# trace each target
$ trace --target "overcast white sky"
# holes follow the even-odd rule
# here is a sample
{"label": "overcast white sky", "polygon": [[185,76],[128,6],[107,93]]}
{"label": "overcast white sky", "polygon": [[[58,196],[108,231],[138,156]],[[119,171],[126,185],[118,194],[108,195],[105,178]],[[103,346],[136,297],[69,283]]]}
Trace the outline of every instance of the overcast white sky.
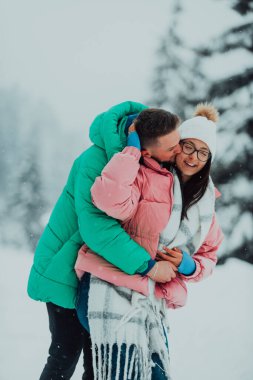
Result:
{"label": "overcast white sky", "polygon": [[[170,22],[170,5],[173,1],[165,0],[110,0],[104,1],[100,0],[0,0],[0,86],[8,87],[17,86],[34,100],[41,99],[51,106],[63,128],[80,130],[100,112],[114,104],[126,100],[145,101],[150,95],[150,84],[156,60],[155,52],[159,45],[160,38],[165,34]],[[228,24],[234,16],[228,17],[228,6],[226,1],[208,0],[185,0],[185,13],[183,27],[186,32],[184,37],[194,43],[198,41],[203,42],[208,36],[216,34]]]}

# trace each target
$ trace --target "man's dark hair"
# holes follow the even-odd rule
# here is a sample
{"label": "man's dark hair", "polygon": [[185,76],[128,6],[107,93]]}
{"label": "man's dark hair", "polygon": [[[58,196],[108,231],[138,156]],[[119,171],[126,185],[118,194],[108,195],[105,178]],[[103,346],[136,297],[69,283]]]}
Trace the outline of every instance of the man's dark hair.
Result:
{"label": "man's dark hair", "polygon": [[180,122],[180,118],[176,115],[162,109],[150,108],[144,110],[138,115],[134,121],[134,124],[137,132],[140,139],[141,147],[146,148],[157,143],[157,138],[168,134],[175,130],[178,126]]}

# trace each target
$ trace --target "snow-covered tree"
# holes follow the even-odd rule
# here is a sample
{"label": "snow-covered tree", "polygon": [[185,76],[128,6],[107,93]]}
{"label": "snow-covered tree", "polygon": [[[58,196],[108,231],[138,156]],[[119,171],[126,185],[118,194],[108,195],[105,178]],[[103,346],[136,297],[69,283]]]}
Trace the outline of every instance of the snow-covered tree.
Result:
{"label": "snow-covered tree", "polygon": [[46,160],[44,153],[45,149],[42,138],[41,130],[43,126],[40,126],[37,121],[38,110],[30,100],[17,88],[0,89],[0,117],[1,162],[0,167],[1,183],[0,214],[1,212],[0,229],[0,242],[6,244],[14,244],[19,247],[26,245],[33,249],[42,230],[42,218],[48,209],[48,194],[44,191],[47,180],[47,176],[42,169],[42,162]]}
{"label": "snow-covered tree", "polygon": [[221,58],[224,65],[227,69],[223,75],[213,80],[207,94],[207,99],[215,99],[215,103],[221,114],[218,159],[212,174],[222,194],[219,210],[219,215],[227,238],[223,248],[224,259],[228,256],[236,256],[253,263],[253,144],[253,117],[252,113],[253,99],[253,1],[233,0],[231,4],[233,9],[241,15],[241,22],[227,30],[221,35],[216,38],[210,46],[202,48],[198,51],[206,61],[212,62]]}
{"label": "snow-covered tree", "polygon": [[46,202],[42,184],[41,171],[38,160],[38,156],[33,146],[20,161],[18,170],[10,181],[9,193],[7,197],[8,213],[6,216],[7,220],[7,226],[9,225],[11,230],[15,226],[14,230],[8,232],[8,242],[18,245],[28,244],[32,250],[35,246],[42,231],[42,217],[46,210],[47,203]]}
{"label": "snow-covered tree", "polygon": [[157,51],[158,63],[155,69],[154,77],[152,83],[152,98],[146,102],[153,106],[162,107],[178,114],[184,120],[192,110],[191,104],[196,104],[196,102],[204,96],[207,90],[207,81],[205,77],[202,73],[199,67],[200,61],[199,55],[190,47],[185,42],[183,36],[179,31],[180,18],[184,10],[182,1],[174,1],[172,4],[172,17],[171,22],[165,37],[161,40],[160,45]]}
{"label": "snow-covered tree", "polygon": [[[252,200],[253,170],[253,131],[253,119],[252,115],[253,93],[253,0],[231,0],[227,3],[229,12],[236,12],[240,21],[235,25],[220,33],[212,40],[208,39],[205,46],[187,46],[185,37],[178,27],[184,3],[179,7],[176,2],[173,13],[174,20],[171,24],[167,36],[163,39],[159,53],[159,63],[155,70],[152,104],[172,110],[184,118],[191,117],[194,106],[200,101],[212,101],[220,112],[220,117],[218,141],[218,153],[212,173],[216,185],[223,195],[217,202],[218,213],[226,238],[220,253],[221,257],[220,262],[224,262],[227,257],[235,256],[247,261],[253,263],[253,204]],[[192,19],[192,23],[199,21],[196,15],[196,20]]]}

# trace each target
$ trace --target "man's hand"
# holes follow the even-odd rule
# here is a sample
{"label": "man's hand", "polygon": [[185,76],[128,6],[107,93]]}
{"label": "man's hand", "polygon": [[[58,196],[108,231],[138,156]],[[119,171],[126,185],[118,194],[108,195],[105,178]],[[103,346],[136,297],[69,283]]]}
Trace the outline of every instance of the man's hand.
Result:
{"label": "man's hand", "polygon": [[176,275],[177,269],[175,265],[166,261],[158,261],[154,266],[147,274],[147,276],[156,282],[165,283],[171,281],[174,277],[175,279]]}
{"label": "man's hand", "polygon": [[182,261],[183,255],[181,250],[177,248],[170,249],[165,246],[162,248],[167,252],[165,253],[159,251],[158,250],[156,259],[157,261],[164,260],[162,261],[167,261],[172,264],[173,264],[177,267],[179,266]]}

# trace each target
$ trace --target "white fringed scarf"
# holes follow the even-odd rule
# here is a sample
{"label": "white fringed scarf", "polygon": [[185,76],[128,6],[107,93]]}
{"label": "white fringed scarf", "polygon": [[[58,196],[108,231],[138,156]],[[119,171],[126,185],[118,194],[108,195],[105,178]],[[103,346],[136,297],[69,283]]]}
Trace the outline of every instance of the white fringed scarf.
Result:
{"label": "white fringed scarf", "polygon": [[[166,346],[164,333],[168,331],[164,300],[156,299],[154,295],[154,282],[149,278],[150,296],[146,297],[132,290],[122,287],[117,287],[91,275],[88,305],[88,316],[92,346],[94,375],[96,380],[111,380],[113,347],[117,344],[116,373],[116,380],[151,380],[153,362],[151,357],[153,353],[157,353],[162,363],[163,368],[168,380],[171,380],[169,365],[169,354]],[[204,241],[211,225],[214,209],[215,195],[214,186],[210,178],[207,190],[201,200],[188,209],[188,218],[181,221],[182,199],[179,178],[174,174],[174,203],[170,219],[166,227],[160,236],[159,248],[165,245],[171,248],[177,247],[186,251],[192,255],[197,251]],[[123,366],[124,375],[120,374],[122,363],[120,359],[120,351],[125,344],[126,350],[126,356]],[[130,349],[134,345],[134,350],[130,353]]]}
{"label": "white fringed scarf", "polygon": [[160,235],[159,244],[159,249],[162,250],[162,246],[167,246],[168,248],[172,248],[176,247],[192,255],[198,251],[198,250],[204,242],[210,228],[215,209],[215,189],[211,179],[209,176],[209,182],[206,190],[202,198],[195,204],[190,207],[187,212],[188,219],[184,218],[181,222],[182,202],[182,197],[179,179],[177,175],[174,173],[174,201],[171,216],[167,225]]}
{"label": "white fringed scarf", "polygon": [[[143,296],[139,293],[123,287],[117,287],[91,275],[90,287],[88,305],[88,316],[92,346],[94,376],[95,380],[111,380],[112,366],[112,356],[113,348],[117,344],[116,367],[116,375],[115,380],[126,380],[130,379],[147,380],[151,380],[152,376],[152,367],[154,364],[151,357],[154,352],[158,354],[162,364],[166,379],[171,380],[169,373],[169,353],[166,344],[165,334],[168,328],[165,313],[165,305],[163,300],[156,299],[154,295],[154,282],[149,280],[150,297]],[[126,350],[125,355],[125,360],[123,364],[120,358],[120,353],[123,346]]]}

